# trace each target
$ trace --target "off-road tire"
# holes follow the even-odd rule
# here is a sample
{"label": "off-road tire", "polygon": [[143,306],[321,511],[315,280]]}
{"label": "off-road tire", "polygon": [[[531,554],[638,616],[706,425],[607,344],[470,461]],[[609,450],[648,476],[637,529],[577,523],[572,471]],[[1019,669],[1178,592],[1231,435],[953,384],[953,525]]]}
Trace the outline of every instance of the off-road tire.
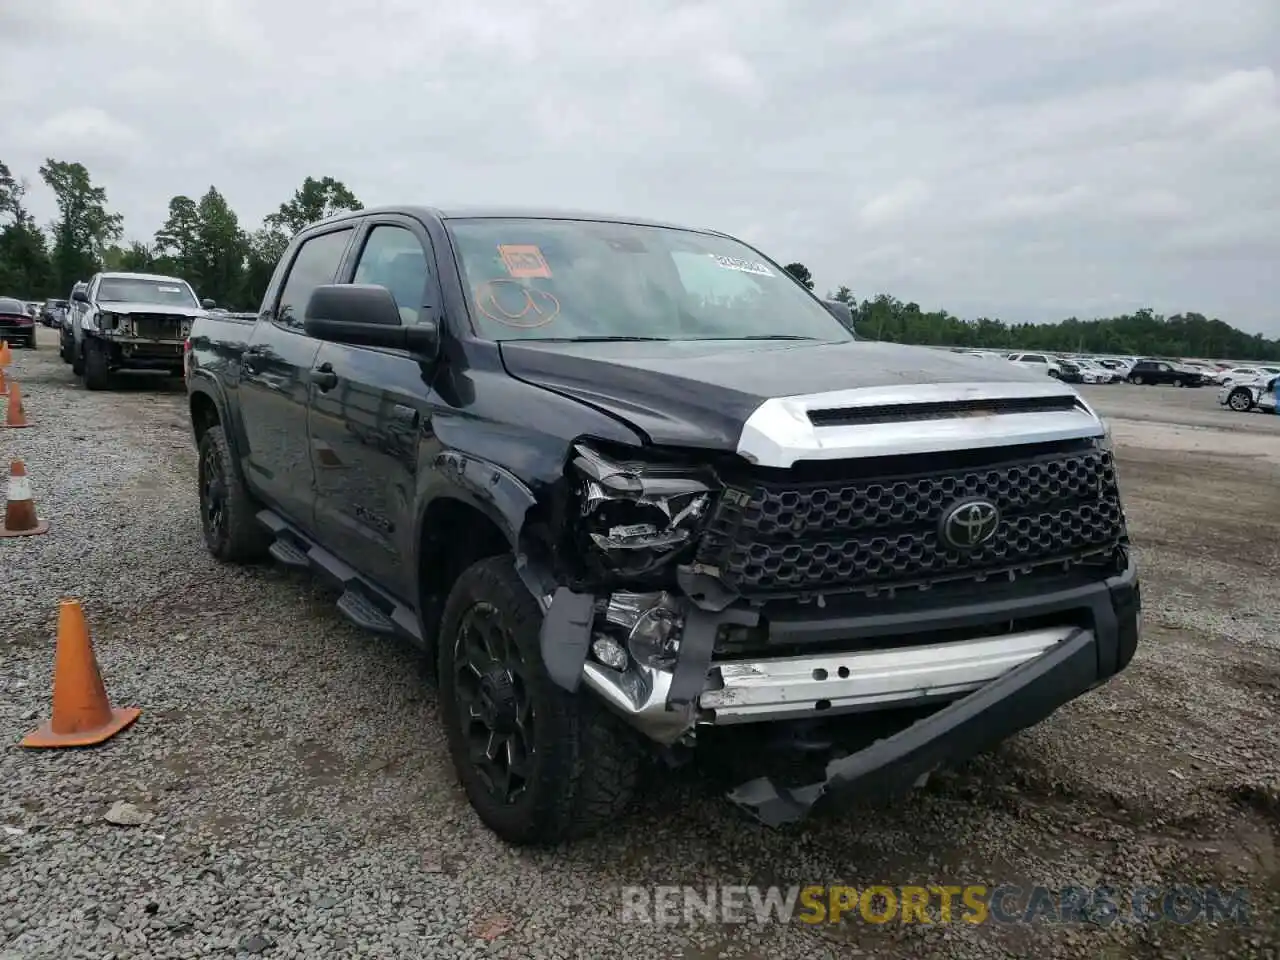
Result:
{"label": "off-road tire", "polygon": [[[447,599],[437,646],[440,714],[453,764],[474,811],[490,830],[509,843],[525,846],[545,846],[581,838],[624,813],[635,791],[642,755],[636,736],[584,689],[572,695],[554,684],[544,669],[540,649],[541,610],[516,572],[510,555],[481,560],[462,573]],[[478,604],[490,605],[519,651],[534,714],[532,770],[523,794],[514,803],[504,804],[490,794],[469,758],[455,694],[454,660],[457,639],[465,613]]]}
{"label": "off-road tire", "polygon": [[83,378],[86,389],[93,391],[99,391],[107,389],[110,384],[110,376],[109,359],[106,349],[100,344],[95,341],[90,340],[85,345],[83,369]]}
{"label": "off-road tire", "polygon": [[[199,442],[198,485],[202,528],[207,548],[214,557],[222,562],[241,564],[257,562],[265,558],[271,543],[270,533],[255,519],[259,506],[246,489],[235,468],[223,427],[214,425],[206,429]],[[224,522],[216,530],[210,522],[210,504],[206,495],[206,484],[209,478],[209,470],[215,464],[223,483]]]}

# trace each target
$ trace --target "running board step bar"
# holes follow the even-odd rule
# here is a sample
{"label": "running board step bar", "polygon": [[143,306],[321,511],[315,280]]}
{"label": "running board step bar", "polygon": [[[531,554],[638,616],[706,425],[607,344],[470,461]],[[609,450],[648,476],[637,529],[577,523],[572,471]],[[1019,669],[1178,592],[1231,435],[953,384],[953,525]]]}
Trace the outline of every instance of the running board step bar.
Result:
{"label": "running board step bar", "polygon": [[392,634],[396,632],[396,627],[392,620],[378,608],[374,602],[357,588],[348,587],[337,603],[338,610],[354,624],[364,629],[381,634]]}
{"label": "running board step bar", "polygon": [[309,539],[297,528],[274,511],[263,509],[255,517],[275,538],[269,549],[270,556],[290,568],[307,569],[320,573],[343,590],[336,606],[345,618],[363,629],[383,635],[400,635],[421,646],[423,641],[416,614],[413,610],[380,589],[334,555]]}

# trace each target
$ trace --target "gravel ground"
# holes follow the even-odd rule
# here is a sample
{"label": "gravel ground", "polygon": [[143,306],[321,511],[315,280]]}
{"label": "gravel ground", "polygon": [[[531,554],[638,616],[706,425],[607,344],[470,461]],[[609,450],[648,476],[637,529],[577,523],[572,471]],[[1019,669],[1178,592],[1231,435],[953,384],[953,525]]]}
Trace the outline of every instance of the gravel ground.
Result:
{"label": "gravel ground", "polygon": [[[1276,840],[1280,827],[1280,605],[1273,572],[1280,561],[1279,419],[1218,410],[1211,392],[1116,386],[1089,391],[1114,422],[1126,499],[1144,577],[1146,640],[1126,674],[989,754],[885,809],[861,809],[774,833],[745,820],[696,772],[653,787],[618,830],[559,853],[511,851],[478,824],[453,780],[434,714],[434,695],[411,652],[355,630],[332,607],[333,596],[305,576],[269,567],[237,571],[208,558],[198,532],[194,457],[181,386],[140,379],[113,393],[89,394],[75,384],[44,330],[38,353],[18,351],[11,373],[22,383],[33,430],[0,432],[0,459],[24,458],[49,535],[0,543],[0,958],[321,957],[833,957],[931,954],[946,957],[1275,957],[1280,928]],[[1255,926],[868,925],[620,925],[622,885],[818,884],[1212,884],[1250,887]],[[79,752],[22,751],[16,742],[48,712],[56,605],[66,595],[83,600],[112,701],[144,708],[138,724],[103,747]],[[135,826],[112,825],[104,814],[122,800],[150,818]]]}

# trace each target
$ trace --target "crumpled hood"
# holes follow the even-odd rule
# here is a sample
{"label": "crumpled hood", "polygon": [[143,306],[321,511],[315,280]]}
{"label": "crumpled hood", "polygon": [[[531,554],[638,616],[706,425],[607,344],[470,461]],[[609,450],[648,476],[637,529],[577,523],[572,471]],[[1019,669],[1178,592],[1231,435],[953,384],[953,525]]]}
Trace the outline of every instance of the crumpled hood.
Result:
{"label": "crumpled hood", "polygon": [[653,443],[735,450],[745,420],[766,399],[855,388],[915,384],[1044,382],[1046,374],[1017,367],[1011,363],[941,350],[879,342],[752,341],[548,342],[502,341],[501,352],[507,372],[517,379],[569,396],[608,412],[643,432]]}
{"label": "crumpled hood", "polygon": [[184,306],[126,301],[100,301],[97,305],[101,311],[110,313],[129,314],[136,313],[158,315],[169,315],[179,317],[192,317],[203,316],[205,312],[199,305]]}

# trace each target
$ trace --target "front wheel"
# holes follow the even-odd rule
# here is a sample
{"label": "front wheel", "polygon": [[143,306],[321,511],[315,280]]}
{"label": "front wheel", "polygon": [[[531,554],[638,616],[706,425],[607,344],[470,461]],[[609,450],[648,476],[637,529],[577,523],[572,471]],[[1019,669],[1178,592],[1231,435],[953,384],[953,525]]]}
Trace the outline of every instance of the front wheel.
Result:
{"label": "front wheel", "polygon": [[439,706],[453,764],[472,806],[485,825],[505,841],[519,845],[550,845],[583,836],[624,812],[633,792],[639,771],[639,753],[626,730],[587,691],[572,695],[553,684],[542,664],[540,646],[541,611],[516,572],[511,557],[503,555],[478,562],[461,574],[447,600],[438,645]]}
{"label": "front wheel", "polygon": [[110,384],[110,372],[108,355],[106,348],[96,341],[89,341],[85,346],[85,356],[83,366],[83,373],[85,386],[88,390],[97,391],[106,389]]}
{"label": "front wheel", "polygon": [[1139,375],[1131,375],[1129,378],[1129,383],[1136,385],[1141,385],[1143,382],[1143,378]]}
{"label": "front wheel", "polygon": [[1253,405],[1253,399],[1251,394],[1248,390],[1238,389],[1229,394],[1228,399],[1228,405],[1233,411],[1240,412],[1246,412],[1250,410]]}
{"label": "front wheel", "polygon": [[1173,382],[1173,386],[1181,389],[1184,385],[1184,381],[1180,378],[1175,378]]}

